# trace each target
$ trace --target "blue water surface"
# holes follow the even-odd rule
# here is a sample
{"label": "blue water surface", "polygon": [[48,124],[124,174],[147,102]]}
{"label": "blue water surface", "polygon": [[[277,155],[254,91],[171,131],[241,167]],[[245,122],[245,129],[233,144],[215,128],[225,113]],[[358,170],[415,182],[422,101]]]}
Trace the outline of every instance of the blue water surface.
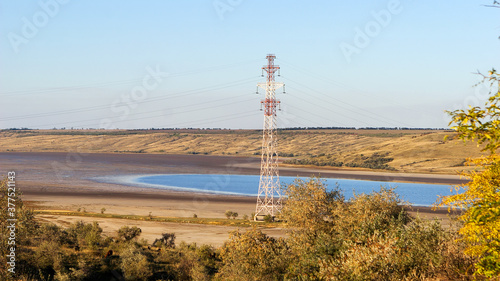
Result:
{"label": "blue water surface", "polygon": [[[238,195],[257,196],[259,181],[259,176],[251,175],[230,175],[208,174],[181,174],[179,175],[162,175],[144,176],[133,179],[134,182],[146,187],[184,191],[216,193],[217,194],[231,194]],[[381,186],[390,187],[396,187],[396,193],[399,194],[402,200],[417,206],[430,206],[434,204],[439,196],[451,195],[450,185],[423,184],[415,183],[403,183],[341,179],[325,178],[324,181],[329,189],[334,188],[337,184],[342,191],[346,199],[350,199],[354,193],[370,193],[373,191],[379,191]],[[280,181],[283,185],[292,183],[298,177],[280,177]],[[300,178],[306,182],[309,178]]]}

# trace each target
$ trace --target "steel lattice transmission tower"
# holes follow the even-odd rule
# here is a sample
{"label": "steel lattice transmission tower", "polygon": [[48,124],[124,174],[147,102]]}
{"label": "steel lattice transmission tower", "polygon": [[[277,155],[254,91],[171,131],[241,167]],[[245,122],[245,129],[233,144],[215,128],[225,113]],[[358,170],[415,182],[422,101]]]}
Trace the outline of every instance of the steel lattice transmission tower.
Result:
{"label": "steel lattice transmission tower", "polygon": [[282,208],[282,203],[278,165],[277,138],[276,129],[277,131],[277,111],[280,105],[280,101],[275,98],[275,90],[285,86],[283,83],[275,82],[275,74],[277,71],[279,77],[279,66],[274,65],[275,54],[267,55],[268,64],[262,68],[262,74],[267,71],[267,81],[264,83],[258,83],[257,88],[263,88],[266,92],[265,99],[261,101],[261,108],[264,112],[263,141],[262,142],[261,167],[260,177],[255,216],[256,221],[258,216],[270,215],[273,219]]}

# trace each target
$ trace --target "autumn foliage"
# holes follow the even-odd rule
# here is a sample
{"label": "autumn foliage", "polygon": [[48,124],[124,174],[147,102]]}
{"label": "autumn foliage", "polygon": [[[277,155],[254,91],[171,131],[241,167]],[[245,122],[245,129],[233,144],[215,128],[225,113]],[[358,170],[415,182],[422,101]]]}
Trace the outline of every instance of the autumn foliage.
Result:
{"label": "autumn foliage", "polygon": [[[256,228],[245,231],[234,231],[227,242],[220,248],[204,245],[176,243],[174,233],[165,233],[162,238],[150,243],[140,238],[141,230],[135,227],[121,227],[113,237],[104,235],[98,223],[77,222],[66,228],[50,224],[37,224],[29,210],[24,210],[19,224],[33,227],[20,229],[19,234],[25,237],[19,251],[19,267],[15,277],[19,280],[111,280],[118,277],[127,280],[420,280],[425,279],[448,280],[470,280],[475,259],[464,255],[463,242],[453,242],[458,238],[456,232],[451,229],[443,229],[438,221],[425,221],[409,216],[394,190],[383,188],[378,192],[357,195],[347,202],[339,189],[328,189],[320,179],[313,178],[308,181],[299,180],[284,189],[287,199],[279,224],[289,230],[285,238],[270,237]],[[0,190],[3,194],[6,190],[5,181]],[[3,280],[9,277],[4,275]]]}
{"label": "autumn foliage", "polygon": [[462,173],[462,177],[469,179],[468,183],[456,187],[456,190],[462,192],[442,199],[440,204],[456,208],[461,208],[465,210],[464,214],[459,218],[464,222],[464,227],[460,230],[461,240],[467,244],[466,254],[479,259],[475,266],[477,276],[494,277],[500,277],[500,157],[498,153],[500,146],[500,92],[499,88],[500,78],[496,70],[491,70],[488,76],[484,76],[483,83],[488,83],[491,89],[490,96],[483,107],[471,107],[467,110],[456,110],[448,113],[453,117],[451,123],[461,139],[475,141],[487,155],[480,158],[468,160],[469,165],[477,167],[474,171]]}

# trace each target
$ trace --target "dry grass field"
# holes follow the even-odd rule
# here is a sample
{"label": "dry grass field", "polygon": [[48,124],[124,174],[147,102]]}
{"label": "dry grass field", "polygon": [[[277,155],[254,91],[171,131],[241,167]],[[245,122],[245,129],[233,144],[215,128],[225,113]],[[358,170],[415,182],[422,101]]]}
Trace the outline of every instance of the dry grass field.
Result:
{"label": "dry grass field", "polygon": [[[443,173],[454,174],[458,171],[471,168],[464,166],[465,158],[481,156],[480,148],[471,143],[466,144],[454,138],[454,132],[427,130],[283,130],[278,133],[280,155],[290,163],[307,164],[308,161],[313,165],[338,166],[337,169],[358,169],[373,168],[369,163],[380,161],[385,165],[382,169],[404,172]],[[184,154],[260,156],[261,132],[256,130],[97,130],[2,130],[0,134],[0,151],[35,152],[67,152],[90,153],[104,152],[125,153]],[[331,163],[344,163],[340,165],[331,165]],[[445,141],[447,134],[449,138]]]}

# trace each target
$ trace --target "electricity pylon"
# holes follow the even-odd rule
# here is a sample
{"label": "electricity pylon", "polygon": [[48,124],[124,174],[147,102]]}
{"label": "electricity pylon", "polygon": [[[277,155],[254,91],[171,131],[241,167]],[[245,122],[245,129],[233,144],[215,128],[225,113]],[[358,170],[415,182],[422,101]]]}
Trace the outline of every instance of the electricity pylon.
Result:
{"label": "electricity pylon", "polygon": [[282,207],[282,203],[278,165],[277,136],[276,132],[277,126],[277,111],[280,106],[280,101],[275,98],[275,90],[285,86],[283,83],[275,82],[275,74],[277,71],[279,77],[279,66],[274,64],[275,55],[270,54],[266,57],[268,61],[267,66],[262,67],[262,76],[267,71],[267,81],[264,83],[258,83],[256,87],[265,89],[266,93],[265,99],[261,101],[261,108],[264,112],[263,141],[262,142],[261,167],[259,187],[255,216],[256,221],[258,216],[262,216],[269,215],[274,218],[278,214]]}

